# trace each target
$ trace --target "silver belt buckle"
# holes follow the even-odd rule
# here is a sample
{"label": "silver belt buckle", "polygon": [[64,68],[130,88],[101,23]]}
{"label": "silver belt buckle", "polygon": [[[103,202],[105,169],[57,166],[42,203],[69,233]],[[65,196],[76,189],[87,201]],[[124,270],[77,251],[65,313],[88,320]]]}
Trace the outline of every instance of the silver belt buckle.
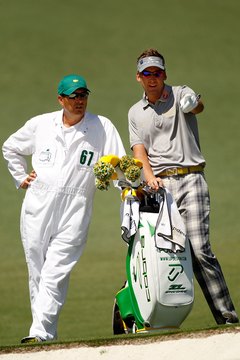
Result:
{"label": "silver belt buckle", "polygon": [[177,176],[178,174],[178,169],[179,168],[176,167],[167,169],[166,168],[166,172],[167,176]]}

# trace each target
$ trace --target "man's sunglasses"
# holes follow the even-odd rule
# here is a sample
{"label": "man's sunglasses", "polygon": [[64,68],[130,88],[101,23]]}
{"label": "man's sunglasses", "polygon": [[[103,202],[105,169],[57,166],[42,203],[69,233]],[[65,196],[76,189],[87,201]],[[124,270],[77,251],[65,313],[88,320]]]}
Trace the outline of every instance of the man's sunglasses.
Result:
{"label": "man's sunglasses", "polygon": [[163,71],[161,70],[156,71],[152,72],[144,70],[144,71],[141,72],[141,73],[144,77],[148,77],[153,76],[157,78],[159,78],[161,75]]}
{"label": "man's sunglasses", "polygon": [[89,93],[87,92],[83,92],[79,93],[73,93],[69,95],[64,95],[64,94],[61,96],[69,98],[70,99],[76,99],[80,98],[83,99],[88,97]]}

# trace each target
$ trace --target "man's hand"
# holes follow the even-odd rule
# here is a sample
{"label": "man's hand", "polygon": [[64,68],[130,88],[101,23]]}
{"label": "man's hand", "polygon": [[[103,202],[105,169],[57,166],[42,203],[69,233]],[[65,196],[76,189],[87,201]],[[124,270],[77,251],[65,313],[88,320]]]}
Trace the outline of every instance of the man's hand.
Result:
{"label": "man's hand", "polygon": [[184,113],[188,113],[190,112],[197,107],[199,102],[200,96],[201,95],[191,94],[186,94],[180,101],[180,106],[181,108]]}
{"label": "man's hand", "polygon": [[147,185],[152,188],[152,189],[157,191],[159,188],[160,187],[164,187],[162,179],[159,177],[155,177],[155,176],[147,180]]}
{"label": "man's hand", "polygon": [[140,160],[143,164],[144,177],[148,186],[157,191],[160,187],[164,187],[163,182],[161,178],[155,176],[151,167],[148,159],[148,155],[146,150],[143,144],[137,144],[133,146],[133,148],[134,158]]}
{"label": "man's hand", "polygon": [[27,189],[30,184],[37,176],[36,172],[33,169],[30,174],[27,177],[22,183],[20,186],[20,188],[25,189]]}

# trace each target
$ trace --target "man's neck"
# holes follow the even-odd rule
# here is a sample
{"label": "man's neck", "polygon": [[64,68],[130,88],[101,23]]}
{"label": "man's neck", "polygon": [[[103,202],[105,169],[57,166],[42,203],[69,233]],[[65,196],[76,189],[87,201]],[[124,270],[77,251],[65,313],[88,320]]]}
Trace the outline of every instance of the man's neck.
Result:
{"label": "man's neck", "polygon": [[149,92],[145,94],[146,96],[146,98],[149,102],[150,103],[154,104],[161,99],[164,89],[164,86],[160,91],[154,92]]}
{"label": "man's neck", "polygon": [[81,121],[83,119],[84,115],[75,115],[69,116],[64,113],[63,114],[63,123],[65,127],[70,127],[75,125]]}

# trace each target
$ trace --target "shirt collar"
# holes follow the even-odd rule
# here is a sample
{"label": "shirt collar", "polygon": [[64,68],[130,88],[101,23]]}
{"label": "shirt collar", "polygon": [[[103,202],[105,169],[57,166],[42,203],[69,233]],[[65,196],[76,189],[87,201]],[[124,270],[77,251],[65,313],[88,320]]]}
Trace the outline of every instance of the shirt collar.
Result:
{"label": "shirt collar", "polygon": [[[162,102],[167,102],[170,96],[172,91],[172,87],[168,85],[165,84],[163,92],[159,100],[157,100],[156,104],[158,104]],[[152,105],[148,100],[146,94],[144,93],[142,101],[143,101],[143,107],[145,110],[148,106],[152,106]]]}

